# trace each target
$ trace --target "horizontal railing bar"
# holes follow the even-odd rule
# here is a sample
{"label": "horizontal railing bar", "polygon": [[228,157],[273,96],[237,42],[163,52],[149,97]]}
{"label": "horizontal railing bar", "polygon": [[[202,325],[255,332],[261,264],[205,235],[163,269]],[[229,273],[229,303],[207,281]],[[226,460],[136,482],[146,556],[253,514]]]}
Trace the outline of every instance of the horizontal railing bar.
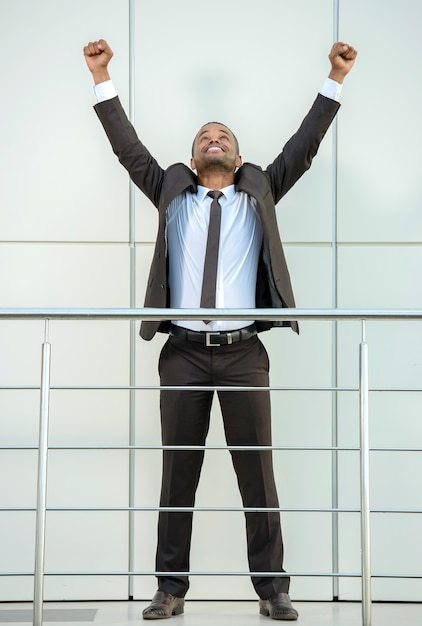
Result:
{"label": "horizontal railing bar", "polygon": [[235,309],[174,309],[152,308],[51,308],[1,308],[0,313],[0,319],[13,320],[86,320],[90,319],[101,320],[139,320],[150,321],[173,320],[203,320],[204,316],[210,320],[228,320],[232,319],[241,320],[271,321],[338,320],[413,320],[422,320],[422,309],[324,309]]}
{"label": "horizontal railing bar", "polygon": [[[307,508],[265,507],[161,507],[157,506],[153,507],[107,507],[46,507],[46,511],[53,512],[160,512],[223,512],[272,512],[289,513],[293,512],[316,513],[361,513],[360,509],[356,508]],[[390,514],[394,513],[413,514],[418,514],[422,513],[422,509],[371,509],[370,513],[379,514]],[[30,512],[36,511],[36,507],[0,507],[0,512]]]}
{"label": "horizontal railing bar", "polygon": [[[280,577],[317,577],[340,578],[361,578],[361,573],[346,572],[261,572],[239,571],[174,571],[170,572],[175,576],[226,576],[230,577],[245,576],[274,577],[275,573]],[[168,577],[169,572],[154,571],[74,571],[70,572],[62,571],[46,571],[43,576],[162,576],[167,575]],[[409,574],[371,573],[371,578],[406,579],[422,579],[422,575]],[[33,572],[0,572],[0,576],[14,577],[21,576],[33,576]]]}
{"label": "horizontal railing bar", "polygon": [[[60,445],[50,445],[48,450],[80,450],[84,451],[97,450],[114,450],[118,451],[127,450],[150,450],[154,451],[165,450],[177,450],[200,451],[209,450],[232,451],[286,451],[355,451],[359,451],[359,447],[348,447],[318,446],[234,446],[212,445],[112,445]],[[38,450],[38,446],[0,446],[0,450]]]}
{"label": "horizontal railing bar", "polygon": [[[356,387],[298,387],[276,386],[257,387],[203,386],[163,386],[157,385],[119,386],[115,385],[101,386],[96,385],[88,386],[55,386],[51,385],[50,390],[63,391],[73,391],[77,390],[84,391],[141,391],[150,390],[154,391],[165,390],[187,390],[194,391],[203,390],[226,391],[237,391],[248,390],[263,391],[324,392],[357,392],[360,390]],[[368,392],[381,392],[418,393],[422,392],[422,388],[395,388],[369,387]],[[26,390],[39,391],[40,386],[4,386],[0,385],[0,391],[22,391]]]}
{"label": "horizontal railing bar", "polygon": [[[299,508],[273,508],[257,507],[253,508],[235,507],[162,507],[156,506],[154,507],[46,507],[46,511],[53,512],[155,512],[159,511],[166,512],[229,512],[298,512],[347,513],[359,513],[360,509],[350,509],[318,508],[313,509],[309,508],[305,509]],[[36,511],[36,507],[0,507],[0,512],[25,512]]]}
{"label": "horizontal railing bar", "polygon": [[[302,451],[357,452],[361,449],[357,447],[323,446],[231,446],[209,445],[199,446],[141,445],[55,445],[49,446],[49,450],[69,451],[74,450],[88,451],[95,450],[105,451],[106,450],[114,451],[135,450],[150,450],[154,451],[165,450],[179,450],[200,451],[209,450],[232,451],[259,451],[263,450],[270,451]],[[422,452],[422,448],[394,447],[378,447],[374,448],[369,448],[369,452]],[[0,446],[0,451],[33,451],[38,450],[38,446],[9,445],[11,446]]]}
{"label": "horizontal railing bar", "polygon": [[[207,386],[179,385],[166,386],[158,385],[142,385],[132,386],[128,385],[122,386],[55,386],[51,385],[50,390],[70,391],[79,390],[116,390],[120,391],[133,390],[152,390],[157,391],[162,390],[166,391],[171,390],[178,390],[201,391],[205,390],[224,391],[242,391],[246,390],[251,391],[321,391],[329,392],[336,391],[342,391],[357,392],[359,388],[353,387],[294,387],[272,386],[262,386],[258,387],[248,386],[229,386],[205,385]],[[39,390],[40,386],[0,386],[0,390]]]}

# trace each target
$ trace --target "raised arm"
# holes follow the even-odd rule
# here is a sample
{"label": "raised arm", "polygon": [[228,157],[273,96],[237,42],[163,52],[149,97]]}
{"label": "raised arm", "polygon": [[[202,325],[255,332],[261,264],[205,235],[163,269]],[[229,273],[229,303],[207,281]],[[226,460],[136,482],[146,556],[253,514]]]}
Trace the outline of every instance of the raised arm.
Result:
{"label": "raised arm", "polygon": [[[112,97],[97,103],[95,110],[101,122],[113,149],[120,162],[128,172],[132,180],[151,201],[154,205],[158,206],[163,176],[163,170],[138,137],[122,106],[118,97]],[[83,50],[88,68],[92,74],[95,86],[110,80],[108,65],[113,55],[112,49],[104,39],[88,43]]]}
{"label": "raised arm", "polygon": [[[320,94],[307,114],[298,130],[285,145],[282,151],[266,170],[269,177],[272,190],[276,203],[280,200],[306,171],[310,168],[313,159],[317,153],[321,142],[337,112],[340,105],[337,101]],[[337,42],[332,46],[329,56],[331,68],[328,78],[341,84],[354,65],[357,54],[356,50],[351,46],[342,42]]]}

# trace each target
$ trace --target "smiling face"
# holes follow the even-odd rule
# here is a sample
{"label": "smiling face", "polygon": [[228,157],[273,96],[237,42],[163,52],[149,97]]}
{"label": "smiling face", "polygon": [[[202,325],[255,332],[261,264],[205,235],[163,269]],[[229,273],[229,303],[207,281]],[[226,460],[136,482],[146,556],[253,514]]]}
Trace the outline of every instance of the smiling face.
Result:
{"label": "smiling face", "polygon": [[209,171],[234,172],[242,163],[237,140],[229,128],[220,123],[214,122],[205,125],[200,129],[195,138],[193,143],[191,165],[192,169],[196,169],[199,175]]}

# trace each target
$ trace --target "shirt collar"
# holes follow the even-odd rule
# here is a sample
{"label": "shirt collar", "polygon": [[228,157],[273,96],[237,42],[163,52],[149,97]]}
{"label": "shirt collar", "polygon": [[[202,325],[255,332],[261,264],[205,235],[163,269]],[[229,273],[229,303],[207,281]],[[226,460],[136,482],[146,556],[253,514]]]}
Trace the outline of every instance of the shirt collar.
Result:
{"label": "shirt collar", "polygon": [[[234,197],[236,193],[235,187],[234,183],[220,190],[228,201],[231,201]],[[198,185],[197,198],[200,203],[202,202],[207,194],[211,189],[200,185]]]}

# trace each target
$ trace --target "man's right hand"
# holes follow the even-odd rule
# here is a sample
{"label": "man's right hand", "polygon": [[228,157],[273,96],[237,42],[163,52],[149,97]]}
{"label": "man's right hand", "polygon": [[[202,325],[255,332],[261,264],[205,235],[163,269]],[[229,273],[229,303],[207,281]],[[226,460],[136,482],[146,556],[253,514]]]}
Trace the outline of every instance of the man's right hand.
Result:
{"label": "man's right hand", "polygon": [[104,39],[100,39],[100,40],[88,43],[83,50],[87,65],[93,76],[95,85],[110,79],[108,71],[108,64],[113,55],[113,51]]}

